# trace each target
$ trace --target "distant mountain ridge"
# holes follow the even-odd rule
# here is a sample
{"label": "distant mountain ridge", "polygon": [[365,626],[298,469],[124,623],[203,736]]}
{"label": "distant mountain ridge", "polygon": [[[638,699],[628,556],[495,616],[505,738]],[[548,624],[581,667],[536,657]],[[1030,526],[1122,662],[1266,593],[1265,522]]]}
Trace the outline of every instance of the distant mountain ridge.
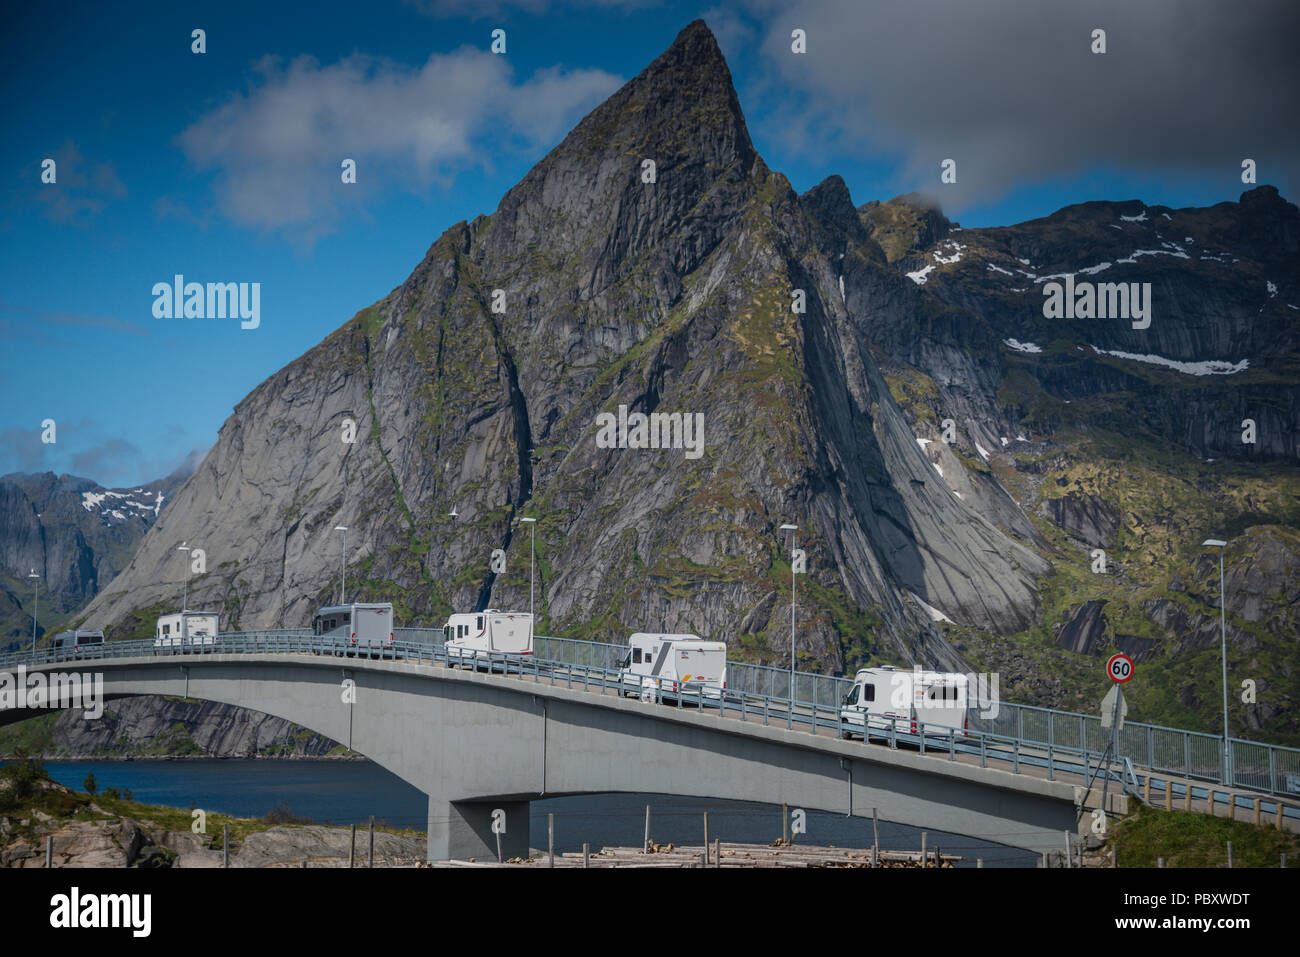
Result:
{"label": "distant mountain ridge", "polygon": [[32,638],[33,583],[28,574],[34,569],[39,577],[38,639],[87,604],[128,563],[136,547],[190,473],[184,468],[167,477],[139,486],[109,490],[90,479],[51,473],[13,473],[0,477],[0,638],[6,643]]}

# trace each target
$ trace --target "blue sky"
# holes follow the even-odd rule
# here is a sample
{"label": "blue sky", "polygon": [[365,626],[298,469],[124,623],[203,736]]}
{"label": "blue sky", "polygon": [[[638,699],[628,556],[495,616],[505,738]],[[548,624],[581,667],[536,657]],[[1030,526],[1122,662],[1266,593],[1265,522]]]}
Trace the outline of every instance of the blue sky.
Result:
{"label": "blue sky", "polygon": [[[400,283],[447,226],[493,210],[502,195],[588,111],[662,52],[685,24],[702,15],[718,35],[759,153],[802,191],[839,172],[858,203],[919,189],[937,194],[949,216],[968,226],[1011,224],[1089,199],[1131,199],[1182,207],[1237,200],[1242,156],[1256,159],[1260,177],[1293,200],[1296,150],[1293,10],[1261,0],[1243,15],[1188,0],[1197,17],[1156,0],[1134,13],[1118,0],[1054,14],[1031,0],[922,0],[910,5],[752,0],[735,4],[589,0],[414,0],[365,4],[299,3],[50,3],[11,10],[0,50],[6,133],[0,155],[0,471],[68,471],[111,485],[137,484],[165,475],[195,449],[208,449],[231,410],[257,384]],[[151,288],[179,273],[196,282],[260,282],[261,324],[244,331],[234,319],[156,319]],[[951,155],[959,161],[959,187],[940,188],[937,163]],[[1105,23],[1109,48],[1103,57],[1090,52],[1090,30]],[[807,29],[809,53],[791,55],[790,30]],[[339,163],[357,159],[358,184],[339,182]],[[496,27],[507,30],[506,56],[487,52]],[[44,419],[58,423],[57,444],[38,441]],[[57,183],[40,182],[44,158],[56,159]],[[207,53],[190,52],[194,28],[206,30]]]}

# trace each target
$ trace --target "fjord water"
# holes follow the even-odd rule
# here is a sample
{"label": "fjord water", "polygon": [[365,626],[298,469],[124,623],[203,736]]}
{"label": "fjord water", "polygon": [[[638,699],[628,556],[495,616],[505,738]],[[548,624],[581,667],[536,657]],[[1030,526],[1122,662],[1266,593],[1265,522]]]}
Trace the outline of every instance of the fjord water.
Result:
{"label": "fjord water", "polygon": [[[298,816],[310,816],[316,824],[366,824],[370,815],[387,826],[425,830],[427,805],[421,792],[372,762],[331,760],[224,760],[47,761],[45,767],[53,780],[80,791],[87,775],[93,771],[98,788],[131,789],[135,801],[256,818],[285,803]],[[584,842],[593,846],[639,846],[643,840],[645,805],[652,805],[651,836],[658,843],[698,844],[702,841],[703,813],[709,812],[709,837],[731,842],[769,843],[781,835],[781,807],[754,803],[643,794],[604,794],[535,800],[531,806],[531,846],[546,847],[548,814],[554,814],[557,852],[580,851]],[[963,856],[968,867],[981,857],[986,866],[1034,866],[1036,857],[1031,852],[937,831],[928,831],[927,846]],[[807,833],[798,840],[811,844],[868,848],[872,840],[871,820],[812,810],[807,812]],[[920,829],[880,821],[881,849],[919,850]]]}

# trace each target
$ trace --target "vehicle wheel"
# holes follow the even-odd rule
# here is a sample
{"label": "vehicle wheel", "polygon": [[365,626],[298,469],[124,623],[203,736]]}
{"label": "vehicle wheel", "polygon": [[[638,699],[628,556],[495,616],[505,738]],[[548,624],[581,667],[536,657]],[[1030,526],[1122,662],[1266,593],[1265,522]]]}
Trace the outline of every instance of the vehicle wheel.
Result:
{"label": "vehicle wheel", "polygon": [[851,732],[847,730],[841,729],[839,735],[840,738],[844,740],[849,740],[852,736]]}

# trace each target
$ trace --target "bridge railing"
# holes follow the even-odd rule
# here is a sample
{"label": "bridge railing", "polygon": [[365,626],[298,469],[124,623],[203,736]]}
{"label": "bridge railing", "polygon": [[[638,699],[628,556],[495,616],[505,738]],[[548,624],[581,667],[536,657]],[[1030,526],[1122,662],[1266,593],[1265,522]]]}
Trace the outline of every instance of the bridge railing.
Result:
{"label": "bridge railing", "polygon": [[[1130,721],[1117,734],[1117,757],[1129,759],[1135,767],[1274,794],[1300,794],[1300,749],[1230,738],[1229,767],[1224,769],[1222,736]],[[969,729],[1041,746],[1062,746],[1093,754],[1106,752],[1110,733],[1101,727],[1100,716],[1000,701],[971,701]],[[727,662],[727,688],[777,699],[790,699],[790,670],[743,662]],[[543,646],[560,659],[610,667],[626,653],[625,646],[571,639],[537,637],[539,654]],[[852,685],[852,679],[798,671],[794,674],[794,699],[824,707],[839,706]]]}
{"label": "bridge railing", "polygon": [[[1300,749],[1231,738],[1226,769],[1221,736],[1128,721],[1118,736],[1118,759],[1128,758],[1135,767],[1274,794],[1300,794]],[[272,652],[338,653],[349,648],[347,641],[328,636],[314,636],[308,628],[221,633],[213,643],[161,649],[152,638],[72,648],[45,647],[0,655],[0,667],[131,655]],[[1100,727],[1100,717],[999,701],[992,703],[973,702],[969,711],[969,730],[996,739],[1051,749],[1067,749],[1087,756],[1105,752],[1109,733]],[[836,711],[852,684],[851,679],[796,671],[792,696],[790,670],[749,663],[727,662],[727,692],[761,701],[794,701],[797,709]],[[534,660],[615,672],[626,652],[626,646],[549,636],[536,636]],[[443,632],[435,628],[396,628],[393,647],[382,656],[439,654],[444,648]]]}

